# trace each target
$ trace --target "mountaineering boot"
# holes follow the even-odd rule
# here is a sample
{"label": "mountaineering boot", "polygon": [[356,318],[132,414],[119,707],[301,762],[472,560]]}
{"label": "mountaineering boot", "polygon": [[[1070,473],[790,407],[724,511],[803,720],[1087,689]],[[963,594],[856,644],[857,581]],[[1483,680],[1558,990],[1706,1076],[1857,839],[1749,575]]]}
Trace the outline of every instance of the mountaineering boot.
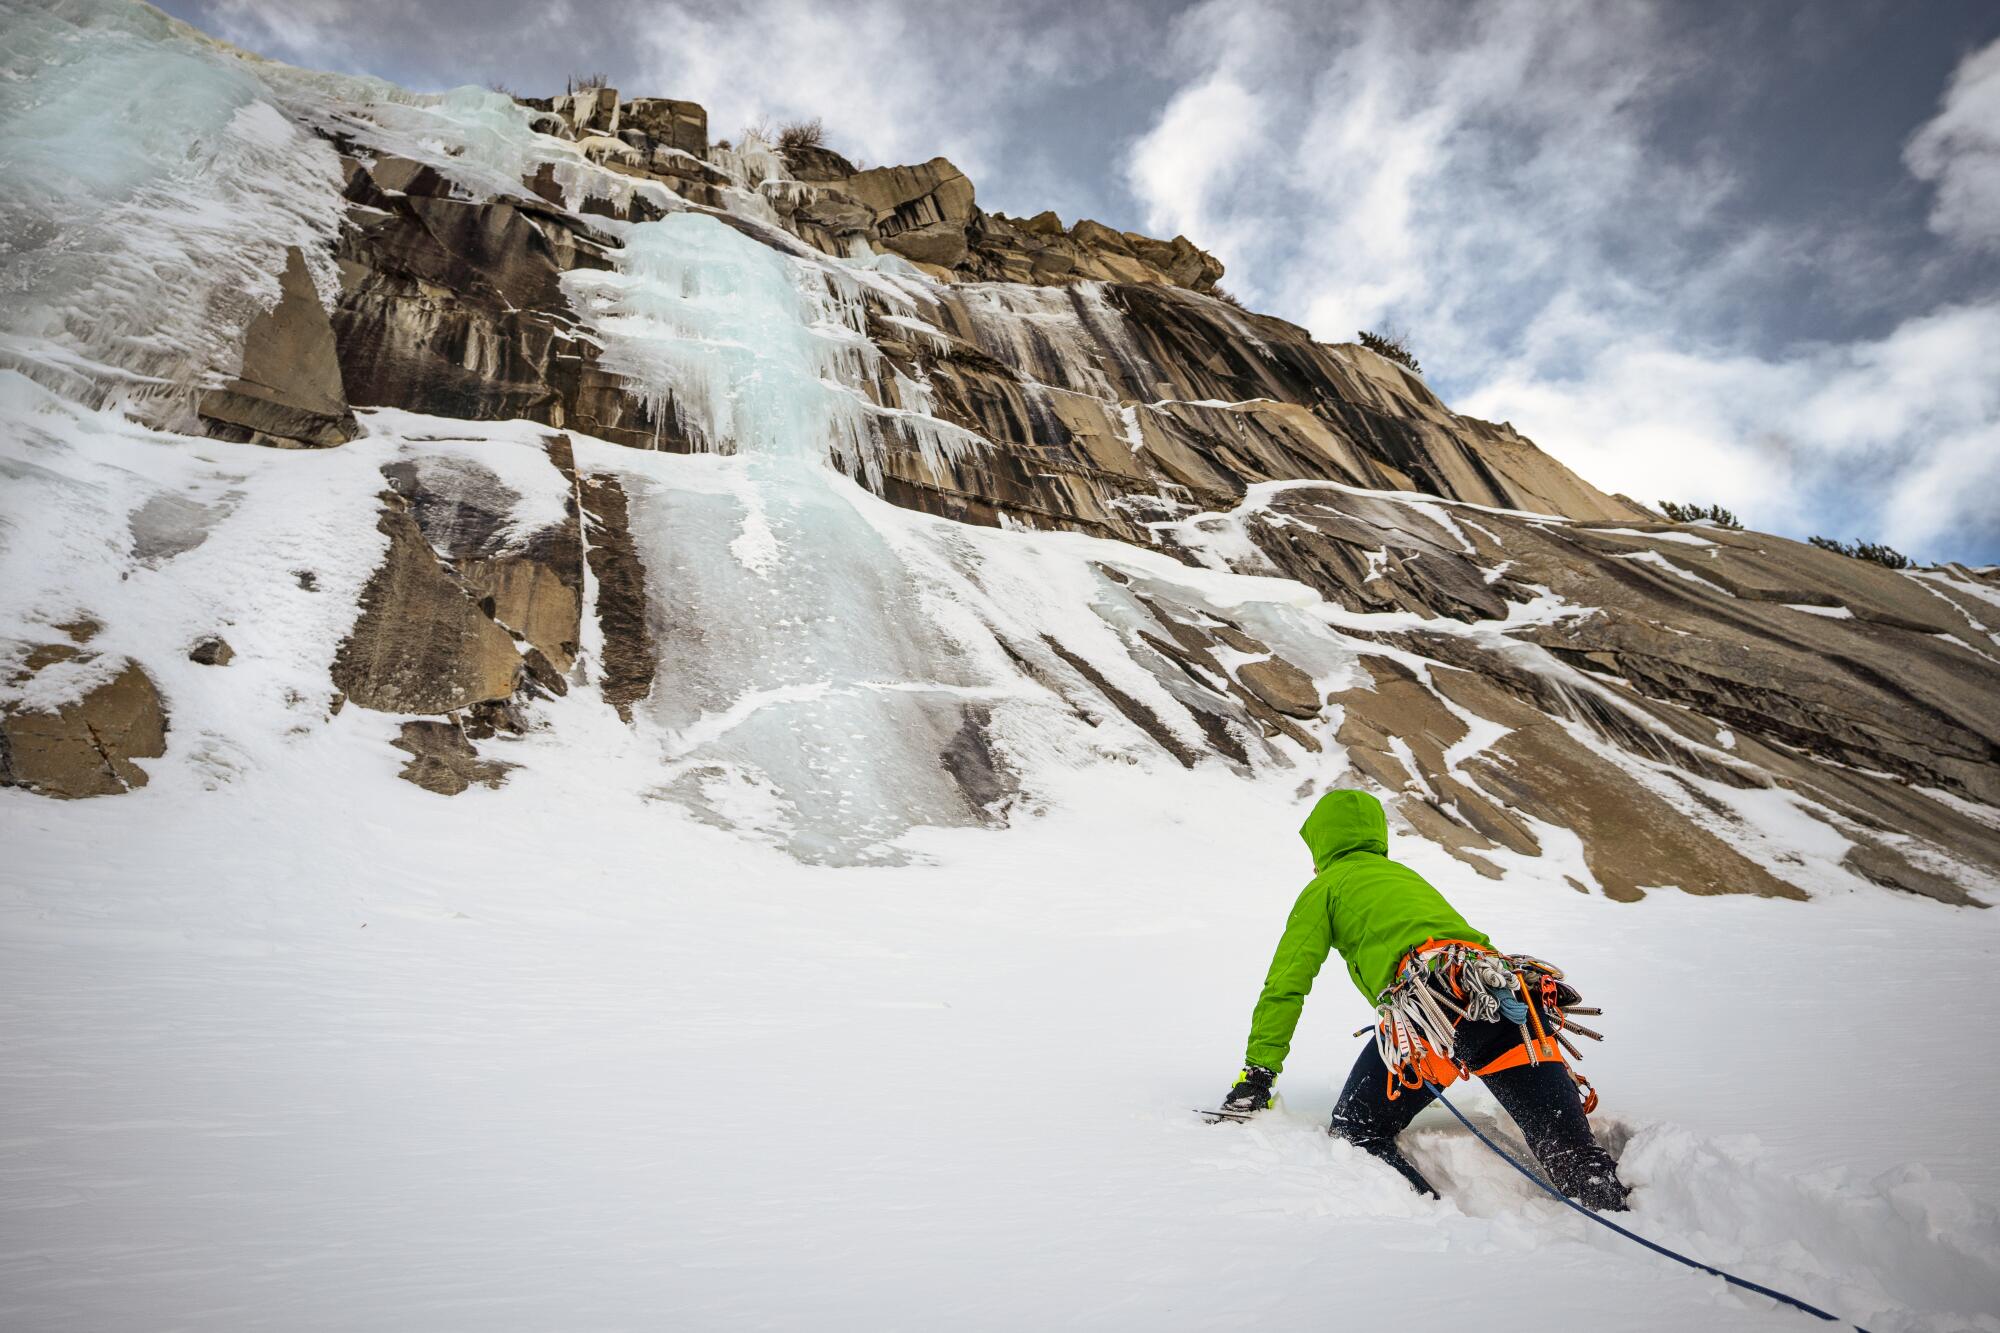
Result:
{"label": "mountaineering boot", "polygon": [[1587,1148],[1546,1150],[1538,1155],[1553,1184],[1564,1194],[1585,1207],[1601,1212],[1623,1212],[1629,1210],[1628,1189],[1617,1176],[1615,1161],[1593,1142]]}
{"label": "mountaineering boot", "polygon": [[1242,1070],[1239,1081],[1223,1099],[1222,1109],[1237,1112],[1250,1112],[1264,1109],[1271,1105],[1274,1095],[1275,1072],[1267,1068],[1253,1065]]}
{"label": "mountaineering boot", "polygon": [[1629,1212],[1628,1190],[1614,1174],[1609,1176],[1593,1175],[1578,1183],[1572,1195],[1580,1204],[1600,1212]]}

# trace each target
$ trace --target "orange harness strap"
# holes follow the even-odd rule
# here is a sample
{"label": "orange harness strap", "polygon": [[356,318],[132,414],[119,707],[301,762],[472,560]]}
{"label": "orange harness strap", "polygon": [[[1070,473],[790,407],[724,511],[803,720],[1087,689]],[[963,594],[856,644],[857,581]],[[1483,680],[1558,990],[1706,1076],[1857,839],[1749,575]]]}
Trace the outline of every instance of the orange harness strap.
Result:
{"label": "orange harness strap", "polygon": [[[1415,1060],[1414,1077],[1400,1081],[1396,1069],[1388,1072],[1388,1098],[1392,1101],[1398,1099],[1402,1090],[1421,1087],[1426,1081],[1440,1089],[1453,1085],[1460,1077],[1459,1067],[1426,1046]],[[1543,1036],[1528,1044],[1519,1044],[1487,1063],[1468,1072],[1475,1077],[1481,1077],[1529,1064],[1529,1046],[1533,1045],[1541,1061],[1567,1065],[1564,1054],[1553,1037]],[[1594,1109],[1594,1092],[1589,1098]]]}
{"label": "orange harness strap", "polygon": [[1530,1044],[1535,1048],[1535,1054],[1544,1062],[1566,1063],[1563,1052],[1553,1037],[1541,1036],[1531,1043],[1518,1045],[1486,1064],[1471,1071],[1474,1076],[1480,1077],[1518,1067],[1530,1063]]}
{"label": "orange harness strap", "polygon": [[1400,976],[1403,964],[1407,962],[1409,955],[1440,946],[1459,945],[1479,953],[1497,953],[1490,945],[1485,945],[1470,941],[1449,938],[1441,939],[1431,936],[1424,943],[1409,951],[1404,957],[1403,963],[1399,963],[1398,974]]}

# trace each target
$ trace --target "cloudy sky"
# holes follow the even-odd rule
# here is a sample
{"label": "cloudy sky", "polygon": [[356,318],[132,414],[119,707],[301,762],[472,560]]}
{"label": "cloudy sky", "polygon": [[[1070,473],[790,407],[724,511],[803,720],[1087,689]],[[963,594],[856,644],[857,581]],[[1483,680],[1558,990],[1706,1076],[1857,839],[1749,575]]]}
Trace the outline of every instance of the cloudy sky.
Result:
{"label": "cloudy sky", "polygon": [[1396,0],[1215,0],[1200,4],[747,0],[735,4],[582,0],[400,0],[171,0],[164,7],[210,32],[293,63],[379,75],[416,89],[492,83],[545,94],[573,73],[606,73],[621,91],[701,100],[718,138],[758,120],[821,116],[833,145],[874,165],[948,155],[973,175],[984,207],[1188,236],[1226,262],[1226,285],[1249,304],[1339,341],[1365,326],[1406,328],[1433,387],[1459,410],[1512,423],[1598,484],[1642,498],[1721,502],[1761,529],[1885,540],[1920,558],[2000,562],[2000,6],[1986,0],[1695,3]]}

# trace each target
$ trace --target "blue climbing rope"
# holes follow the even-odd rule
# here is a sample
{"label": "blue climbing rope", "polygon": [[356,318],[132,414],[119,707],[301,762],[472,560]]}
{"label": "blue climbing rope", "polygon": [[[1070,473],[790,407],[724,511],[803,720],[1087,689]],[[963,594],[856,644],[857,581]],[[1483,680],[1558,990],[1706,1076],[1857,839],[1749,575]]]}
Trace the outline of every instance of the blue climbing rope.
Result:
{"label": "blue climbing rope", "polygon": [[[1789,1295],[1692,1259],[1635,1233],[1562,1194],[1492,1140],[1445,1097],[1441,1089],[1426,1081],[1426,1086],[1441,1104],[1482,1143],[1534,1184],[1568,1207],[1655,1252],[1688,1266],[1721,1278],[1731,1284],[1760,1294],[1830,1322],[1843,1322],[1837,1316]],[[1868,1333],[1861,1325],[1852,1324],[1859,1333]]]}

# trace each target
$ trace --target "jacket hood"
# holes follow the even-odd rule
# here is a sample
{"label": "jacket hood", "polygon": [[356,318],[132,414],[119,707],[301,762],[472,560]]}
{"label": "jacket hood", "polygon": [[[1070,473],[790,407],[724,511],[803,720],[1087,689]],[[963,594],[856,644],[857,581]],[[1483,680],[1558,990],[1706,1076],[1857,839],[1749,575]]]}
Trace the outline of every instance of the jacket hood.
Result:
{"label": "jacket hood", "polygon": [[1315,872],[1322,872],[1336,859],[1351,852],[1364,851],[1387,856],[1387,832],[1385,812],[1379,800],[1369,793],[1353,790],[1333,790],[1321,797],[1305,820],[1300,832],[1314,858]]}

